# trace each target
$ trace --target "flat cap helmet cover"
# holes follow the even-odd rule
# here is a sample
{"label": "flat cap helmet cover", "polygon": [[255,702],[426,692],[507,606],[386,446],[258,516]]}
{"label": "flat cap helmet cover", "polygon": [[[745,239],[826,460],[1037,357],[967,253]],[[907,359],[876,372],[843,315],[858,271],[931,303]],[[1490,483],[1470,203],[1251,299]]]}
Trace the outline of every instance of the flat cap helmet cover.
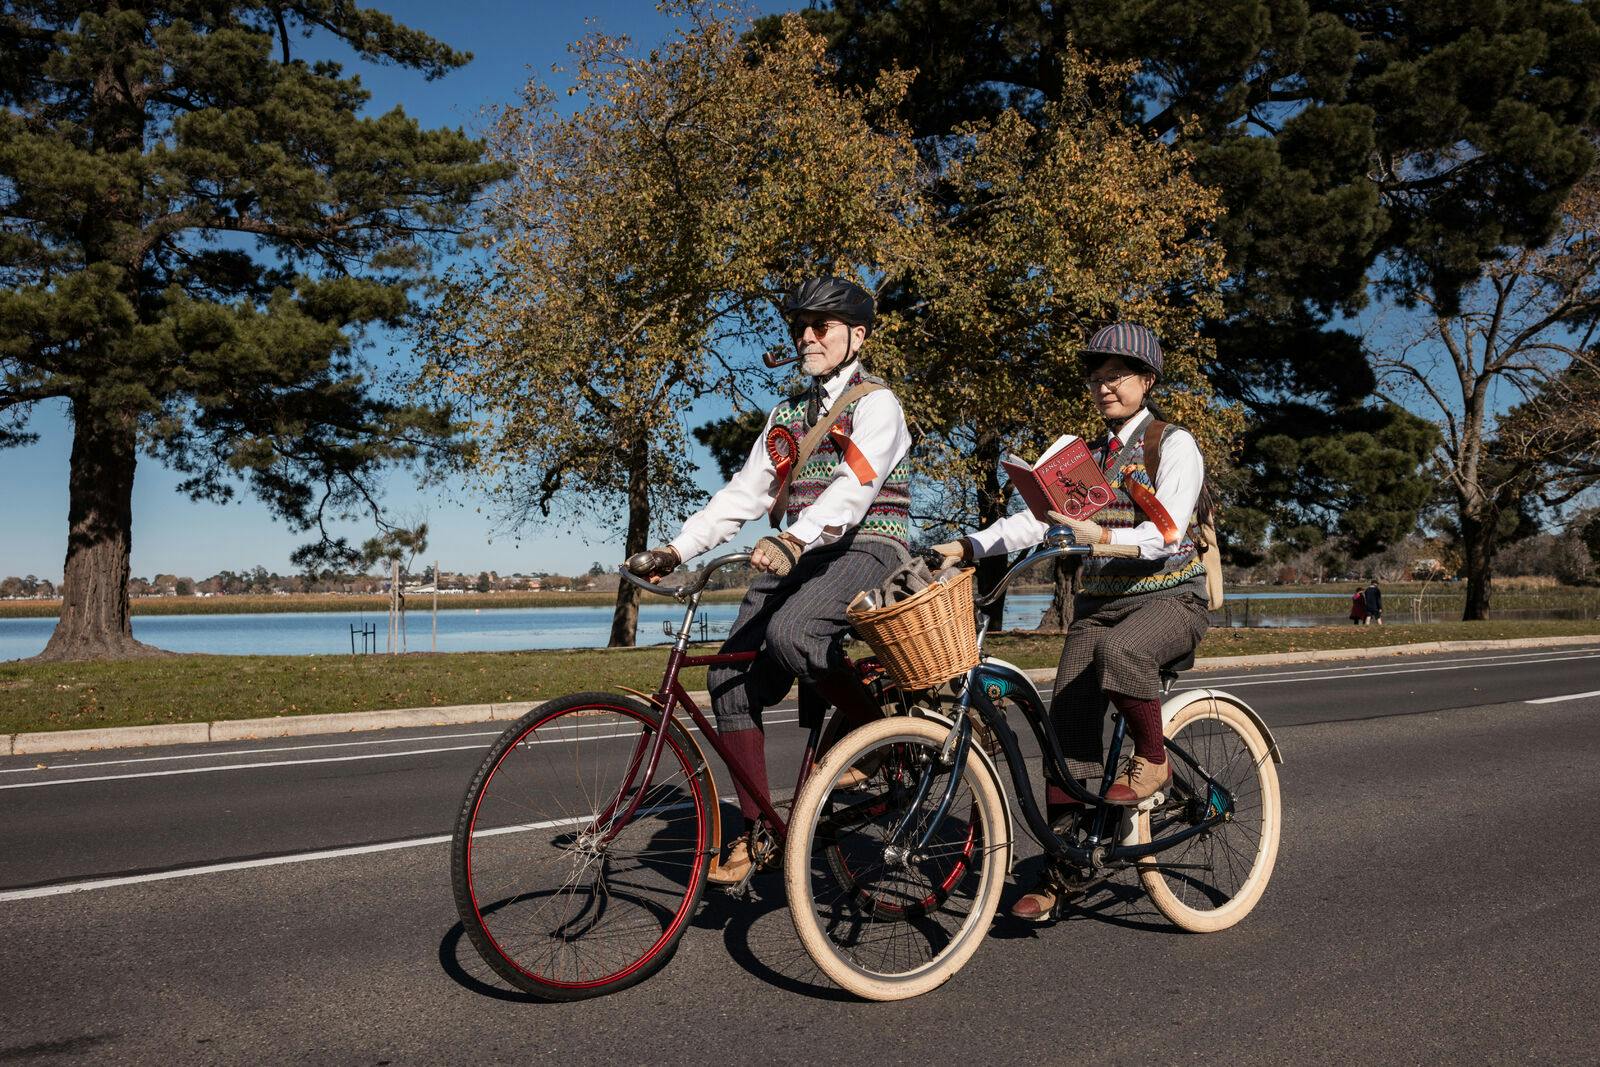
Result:
{"label": "flat cap helmet cover", "polygon": [[1095,333],[1082,353],[1082,357],[1089,362],[1103,361],[1107,356],[1120,356],[1127,360],[1144,364],[1159,378],[1163,370],[1163,355],[1162,350],[1153,332],[1143,326],[1131,323],[1115,323],[1102,328]]}
{"label": "flat cap helmet cover", "polygon": [[859,285],[836,277],[821,277],[805,280],[784,296],[781,307],[784,319],[792,319],[795,315],[806,312],[832,315],[849,324],[866,326],[870,332],[875,317],[875,301],[872,295]]}

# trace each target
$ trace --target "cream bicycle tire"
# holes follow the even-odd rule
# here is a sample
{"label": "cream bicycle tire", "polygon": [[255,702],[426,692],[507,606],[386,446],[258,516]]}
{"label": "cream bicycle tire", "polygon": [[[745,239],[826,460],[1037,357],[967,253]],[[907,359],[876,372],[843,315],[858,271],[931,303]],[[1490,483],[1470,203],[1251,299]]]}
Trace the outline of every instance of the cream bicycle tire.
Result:
{"label": "cream bicycle tire", "polygon": [[860,728],[838,743],[809,777],[794,803],[785,850],[784,876],[792,920],[800,940],[819,969],[838,986],[865,999],[884,1001],[907,999],[937,988],[960,970],[982,944],[997,909],[1009,867],[1012,843],[1007,835],[1006,798],[986,762],[969,758],[962,777],[972,795],[971,811],[981,820],[979,862],[969,867],[979,881],[967,916],[948,946],[927,962],[902,974],[875,972],[854,961],[830,939],[819,918],[814,896],[811,862],[818,820],[840,774],[876,749],[903,743],[937,750],[949,734],[949,726],[927,720],[898,716]]}
{"label": "cream bicycle tire", "polygon": [[[1268,741],[1244,711],[1223,696],[1194,702],[1180,711],[1166,727],[1166,736],[1183,743],[1184,733],[1208,722],[1233,734],[1241,743],[1240,759],[1248,758],[1258,790],[1260,832],[1247,856],[1225,844],[1232,854],[1222,853],[1224,865],[1250,863],[1242,879],[1226,900],[1213,907],[1200,906],[1202,894],[1186,883],[1193,880],[1181,870],[1164,871],[1157,865],[1163,858],[1171,862],[1187,862],[1206,844],[1214,867],[1218,853],[1216,835],[1193,839],[1190,847],[1181,846],[1140,862],[1140,881],[1158,911],[1180,929],[1199,933],[1219,931],[1231,927],[1246,917],[1260,900],[1274,868],[1282,826],[1281,792]],[[1135,819],[1136,839],[1141,844],[1152,840],[1152,811],[1140,811]],[[1185,745],[1203,765],[1208,755]],[[1217,834],[1228,833],[1233,823],[1222,823]]]}

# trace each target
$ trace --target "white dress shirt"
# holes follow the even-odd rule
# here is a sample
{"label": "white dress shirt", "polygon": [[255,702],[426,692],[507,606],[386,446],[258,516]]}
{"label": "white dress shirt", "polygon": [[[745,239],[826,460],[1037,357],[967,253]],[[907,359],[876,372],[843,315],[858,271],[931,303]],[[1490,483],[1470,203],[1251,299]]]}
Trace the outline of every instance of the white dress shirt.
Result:
{"label": "white dress shirt", "polygon": [[[890,472],[898,465],[910,449],[911,438],[900,403],[889,389],[872,391],[857,402],[852,418],[850,438],[877,477],[862,484],[848,465],[840,461],[832,472],[830,484],[788,527],[788,532],[809,548],[834,542],[862,521]],[[766,436],[772,425],[771,412],[742,469],[704,507],[685,522],[679,534],[669,544],[684,561],[733,538],[745,522],[766,517],[777,496],[777,474],[766,447]],[[825,383],[821,419],[841,396],[860,363],[853,360]]]}
{"label": "white dress shirt", "polygon": [[[1114,528],[1109,530],[1111,544],[1137,544],[1142,559],[1159,560],[1175,554],[1196,507],[1204,478],[1203,460],[1195,439],[1185,430],[1175,427],[1164,438],[1155,484],[1156,497],[1179,527],[1179,541],[1167,545],[1154,522],[1147,520],[1131,528]],[[1042,542],[1049,527],[1037,519],[1025,508],[967,536],[977,558],[1027,549]],[[1139,412],[1125,421],[1117,435],[1125,447],[1134,432],[1143,433],[1147,408],[1141,408]]]}

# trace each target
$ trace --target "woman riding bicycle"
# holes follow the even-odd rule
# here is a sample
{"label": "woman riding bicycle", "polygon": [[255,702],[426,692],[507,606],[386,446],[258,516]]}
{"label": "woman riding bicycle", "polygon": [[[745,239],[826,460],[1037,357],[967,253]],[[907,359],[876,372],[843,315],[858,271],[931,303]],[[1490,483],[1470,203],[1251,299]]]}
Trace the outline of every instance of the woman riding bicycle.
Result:
{"label": "woman riding bicycle", "polygon": [[[1092,557],[1084,561],[1074,619],[1066,636],[1056,678],[1050,716],[1072,774],[1091,781],[1102,772],[1104,714],[1107,697],[1124,718],[1135,747],[1105,798],[1114,805],[1135,805],[1163,788],[1172,778],[1162,737],[1159,666],[1193,652],[1208,626],[1204,573],[1197,547],[1195,522],[1205,474],[1201,452],[1190,433],[1169,424],[1149,440],[1161,452],[1152,488],[1160,508],[1141,507],[1134,497],[1148,496],[1128,487],[1151,482],[1146,463],[1147,432],[1154,418],[1144,402],[1163,370],[1163,355],[1155,336],[1141,325],[1117,324],[1098,330],[1082,354],[1089,388],[1109,431],[1093,447],[1115,496],[1091,521],[1051,515],[1070,527],[1079,542],[1137,545],[1139,558]],[[1048,527],[1025,510],[935,549],[950,562],[1018,551],[1042,542]],[[1019,901],[1011,914],[1027,921],[1046,921],[1056,905],[1057,885],[1047,878]],[[1057,783],[1047,783],[1047,816],[1053,823],[1080,806]]]}

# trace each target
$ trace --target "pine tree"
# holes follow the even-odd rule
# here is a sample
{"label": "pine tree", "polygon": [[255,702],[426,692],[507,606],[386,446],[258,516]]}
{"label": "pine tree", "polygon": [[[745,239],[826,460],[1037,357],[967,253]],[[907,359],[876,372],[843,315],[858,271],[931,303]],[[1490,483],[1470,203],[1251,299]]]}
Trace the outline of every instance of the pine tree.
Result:
{"label": "pine tree", "polygon": [[[1106,0],[1090,3],[1001,0],[836,0],[807,9],[807,23],[827,36],[845,85],[866,85],[889,66],[917,70],[900,112],[929,160],[943,157],[966,123],[989,120],[1008,107],[1031,119],[1063,96],[1065,51],[1075,48],[1098,60],[1138,64],[1138,78],[1103,86],[1133,121],[1191,151],[1196,176],[1217,192],[1225,209],[1214,230],[1228,254],[1224,307],[1205,324],[1216,348],[1206,374],[1221,397],[1246,404],[1252,417],[1227,518],[1230,530],[1290,526],[1323,509],[1325,483],[1273,478],[1268,468],[1286,440],[1297,455],[1333,448],[1348,428],[1374,432],[1386,412],[1369,404],[1377,383],[1357,338],[1338,326],[1339,314],[1356,312],[1368,301],[1376,262],[1405,286],[1458,294],[1504,246],[1537,246],[1555,229],[1562,199],[1594,161],[1587,134],[1600,100],[1600,23],[1593,6],[1561,0],[1432,0],[1354,4],[1329,0]],[[1417,462],[1391,469],[1387,484],[1346,486],[1339,495],[1381,496],[1385,513],[1412,509],[1424,486]],[[1389,431],[1413,462],[1425,457],[1407,426]],[[777,30],[771,18],[758,25],[757,36]]]}
{"label": "pine tree", "polygon": [[336,63],[295,58],[296,43],[316,31],[338,38],[367,61],[404,65],[438,78],[470,58],[382,14],[336,0],[216,3],[31,1],[5,3],[0,19],[0,210],[7,220],[0,245],[0,446],[24,443],[28,411],[43,400],[67,400],[74,430],[63,607],[44,659],[148,654],[131,636],[126,592],[132,532],[131,491],[141,453],[184,473],[183,488],[197,499],[227,500],[241,481],[296,530],[316,530],[327,553],[347,547],[329,537],[323,520],[373,503],[375,470],[387,463],[446,457],[457,434],[447,409],[406,404],[383,389],[362,351],[367,330],[404,325],[431,259],[496,170],[482,161],[480,146],[458,130],[423,130],[400,109],[364,117],[368,93]]}

